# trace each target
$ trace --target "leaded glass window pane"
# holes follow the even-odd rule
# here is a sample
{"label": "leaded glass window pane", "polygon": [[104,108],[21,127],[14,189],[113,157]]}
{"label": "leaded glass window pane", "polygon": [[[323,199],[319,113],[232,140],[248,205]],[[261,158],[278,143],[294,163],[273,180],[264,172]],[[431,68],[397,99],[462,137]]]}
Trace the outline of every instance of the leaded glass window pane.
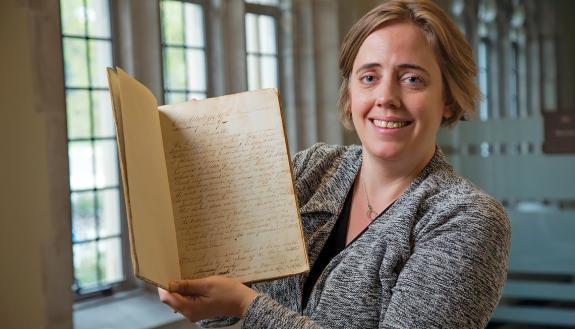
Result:
{"label": "leaded glass window pane", "polygon": [[107,0],[86,0],[86,18],[88,22],[87,27],[89,37],[111,38],[110,27],[109,4]]}
{"label": "leaded glass window pane", "polygon": [[186,101],[192,98],[205,98],[208,92],[206,47],[205,46],[204,9],[201,4],[197,3],[171,0],[162,0],[160,3],[162,38],[164,85],[164,102],[168,104]]}
{"label": "leaded glass window pane", "polygon": [[117,282],[124,280],[121,237],[121,218],[118,164],[113,117],[105,68],[113,65],[111,32],[108,0],[60,0],[65,79],[69,161],[72,220],[72,232],[75,290],[80,294],[88,290],[104,289]]}
{"label": "leaded glass window pane", "polygon": [[279,88],[279,79],[278,46],[276,20],[275,16],[248,12],[245,16],[246,44],[247,56],[246,55],[247,65],[247,69],[248,89],[252,90],[262,88]]}
{"label": "leaded glass window pane", "polygon": [[90,138],[92,122],[90,112],[90,93],[86,90],[75,90],[67,89],[66,94],[67,119],[68,137],[73,139]]}
{"label": "leaded glass window pane", "polygon": [[64,65],[65,75],[65,83],[66,87],[87,87],[89,83],[88,69],[88,62],[87,45],[86,41],[80,38],[68,37],[64,37],[63,42]]}
{"label": "leaded glass window pane", "polygon": [[99,281],[97,244],[94,240],[90,242],[78,243],[73,244],[74,276],[75,284],[79,287],[89,289],[97,286]]}
{"label": "leaded glass window pane", "polygon": [[100,260],[98,269],[101,276],[101,281],[112,282],[117,282],[123,280],[123,278],[121,247],[121,239],[117,237],[115,238],[110,238],[102,240],[98,244],[98,256]]}
{"label": "leaded glass window pane", "polygon": [[489,53],[490,55],[489,46],[489,41],[485,39],[481,39],[479,43],[477,58],[478,58],[478,74],[479,86],[484,98],[480,103],[480,107],[479,116],[480,120],[484,121],[488,120],[491,103],[491,97],[489,79]]}
{"label": "leaded glass window pane", "polygon": [[96,238],[96,234],[95,193],[92,191],[88,191],[84,192],[71,192],[72,226],[73,242],[90,240],[94,240]]}

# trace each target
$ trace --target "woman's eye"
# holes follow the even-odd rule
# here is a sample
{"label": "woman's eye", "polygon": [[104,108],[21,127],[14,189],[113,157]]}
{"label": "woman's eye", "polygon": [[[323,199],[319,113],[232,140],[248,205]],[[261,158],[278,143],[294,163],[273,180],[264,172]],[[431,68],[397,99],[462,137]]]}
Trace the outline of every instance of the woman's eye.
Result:
{"label": "woman's eye", "polygon": [[415,87],[423,86],[424,84],[424,80],[420,77],[416,75],[408,75],[402,79],[405,83],[411,86],[417,86]]}
{"label": "woman's eye", "polygon": [[364,83],[370,84],[374,82],[376,80],[375,76],[371,75],[366,75],[362,77],[361,78],[360,80]]}

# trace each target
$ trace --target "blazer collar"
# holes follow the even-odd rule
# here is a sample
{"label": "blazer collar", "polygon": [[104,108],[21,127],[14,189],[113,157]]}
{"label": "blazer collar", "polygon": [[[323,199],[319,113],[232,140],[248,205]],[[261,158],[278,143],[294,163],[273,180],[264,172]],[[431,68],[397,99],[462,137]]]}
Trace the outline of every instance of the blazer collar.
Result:
{"label": "blazer collar", "polygon": [[[342,156],[343,158],[338,166],[330,172],[326,172],[322,178],[323,182],[307,203],[301,209],[301,214],[319,212],[326,212],[335,215],[340,213],[347,195],[352,186],[361,166],[362,160],[362,149],[360,145],[353,145],[348,148]],[[435,153],[433,157],[406,190],[399,196],[398,201],[402,200],[413,191],[432,173],[441,168],[446,166],[450,168],[445,159],[445,156],[439,146],[436,146]]]}
{"label": "blazer collar", "polygon": [[325,173],[322,178],[322,182],[319,188],[301,209],[301,213],[326,212],[332,214],[339,214],[343,206],[346,197],[350,189],[361,166],[362,160],[362,150],[360,145],[353,145],[348,148],[342,156],[340,163],[332,170]]}

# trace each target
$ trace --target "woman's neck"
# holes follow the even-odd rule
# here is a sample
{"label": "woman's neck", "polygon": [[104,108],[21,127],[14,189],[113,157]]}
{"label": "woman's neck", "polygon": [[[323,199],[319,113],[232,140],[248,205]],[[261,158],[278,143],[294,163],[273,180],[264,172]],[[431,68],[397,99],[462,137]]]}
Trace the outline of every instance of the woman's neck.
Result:
{"label": "woman's neck", "polygon": [[379,159],[368,152],[363,148],[363,158],[361,168],[360,177],[363,181],[370,198],[374,200],[375,206],[380,202],[375,202],[380,199],[382,204],[388,204],[397,198],[411,183],[419,174],[435,154],[435,148],[424,154],[416,158],[412,157],[408,159],[392,160]]}

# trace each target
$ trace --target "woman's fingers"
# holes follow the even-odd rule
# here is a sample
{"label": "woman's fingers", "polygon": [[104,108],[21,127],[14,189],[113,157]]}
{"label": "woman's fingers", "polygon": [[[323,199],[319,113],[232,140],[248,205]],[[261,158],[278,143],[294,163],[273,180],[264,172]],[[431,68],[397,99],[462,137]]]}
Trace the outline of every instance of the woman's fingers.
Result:
{"label": "woman's fingers", "polygon": [[204,296],[208,295],[209,288],[210,282],[209,284],[209,279],[199,279],[195,280],[180,280],[171,282],[169,286],[170,291],[179,293],[180,294],[190,296]]}
{"label": "woman's fingers", "polygon": [[170,293],[167,291],[161,288],[157,288],[158,292],[161,302],[167,304],[167,302],[170,297]]}
{"label": "woman's fingers", "polygon": [[240,317],[244,315],[249,305],[258,294],[248,287],[239,282],[223,277],[213,276],[204,279],[188,280],[180,280],[171,282],[169,286],[170,292],[162,289],[158,289],[160,300],[192,321],[218,316],[235,316]]}
{"label": "woman's fingers", "polygon": [[182,304],[183,301],[179,298],[177,297],[182,297],[181,295],[173,293],[171,293],[163,289],[159,288],[158,287],[158,291],[160,298],[161,302],[169,306],[178,312],[181,308]]}
{"label": "woman's fingers", "polygon": [[191,321],[197,321],[205,318],[205,316],[209,316],[212,311],[203,304],[205,304],[201,297],[193,297],[183,296],[175,292],[171,293],[162,289],[158,289],[161,301],[177,312],[180,313]]}

